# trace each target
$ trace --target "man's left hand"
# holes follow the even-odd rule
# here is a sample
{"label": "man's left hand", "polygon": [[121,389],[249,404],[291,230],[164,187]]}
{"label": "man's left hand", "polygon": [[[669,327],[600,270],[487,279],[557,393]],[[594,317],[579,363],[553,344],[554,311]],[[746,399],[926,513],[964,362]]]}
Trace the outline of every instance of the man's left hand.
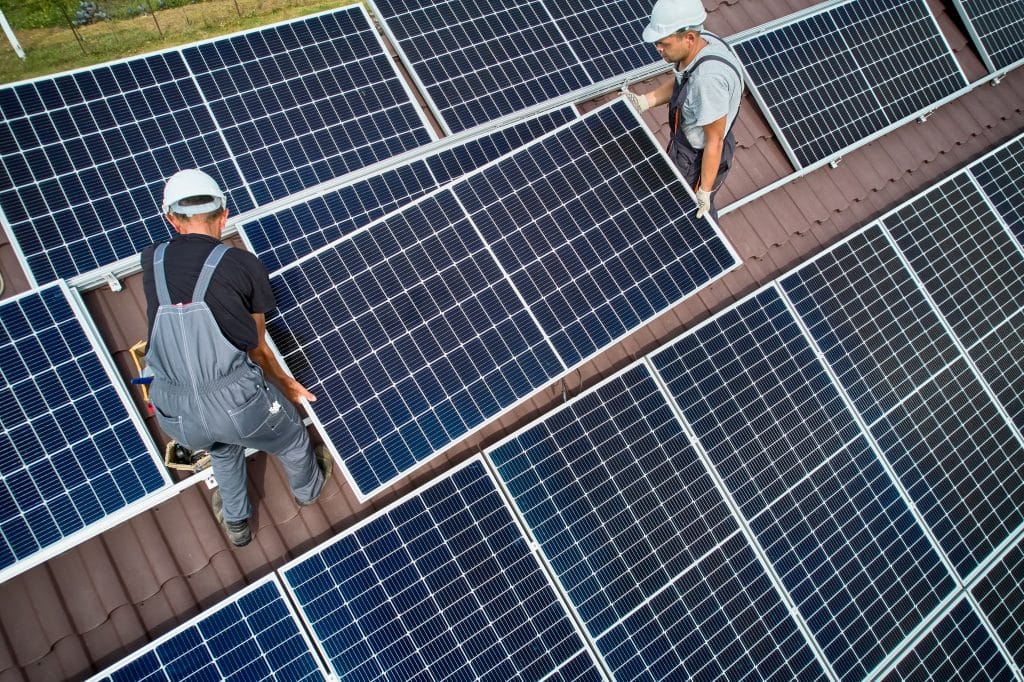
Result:
{"label": "man's left hand", "polygon": [[710,210],[711,204],[711,193],[698,187],[695,193],[697,208],[696,218],[699,219],[703,217]]}

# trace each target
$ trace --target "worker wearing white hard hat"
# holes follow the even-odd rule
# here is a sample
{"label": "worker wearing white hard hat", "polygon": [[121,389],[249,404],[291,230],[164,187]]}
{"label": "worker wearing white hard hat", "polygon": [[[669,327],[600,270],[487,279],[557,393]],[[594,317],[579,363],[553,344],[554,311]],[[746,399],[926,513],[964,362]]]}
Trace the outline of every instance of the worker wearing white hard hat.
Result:
{"label": "worker wearing white hard hat", "polygon": [[668,153],[694,190],[700,218],[707,214],[717,219],[714,198],[732,165],[736,142],[731,129],[738,113],[743,84],[739,61],[723,39],[703,29],[707,14],[700,0],[658,0],[653,7],[649,23],[642,35],[644,40],[653,44],[664,60],[675,65],[675,78],[644,94],[626,91],[625,96],[640,112],[668,103],[671,134]]}

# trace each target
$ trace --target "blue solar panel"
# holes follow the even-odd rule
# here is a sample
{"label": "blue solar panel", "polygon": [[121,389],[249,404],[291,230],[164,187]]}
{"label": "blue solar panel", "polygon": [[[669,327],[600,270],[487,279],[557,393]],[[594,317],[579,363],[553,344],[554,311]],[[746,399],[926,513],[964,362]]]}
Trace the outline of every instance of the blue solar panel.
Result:
{"label": "blue solar panel", "polygon": [[717,228],[708,221],[693,219],[694,205],[685,186],[645,128],[620,99],[609,106],[594,112],[579,124],[568,127],[454,185],[453,190],[567,366],[576,365],[714,279],[738,262]]}
{"label": "blue solar panel", "polygon": [[345,8],[186,48],[182,53],[259,206],[422,145],[433,139],[419,108],[393,62],[361,3]]}
{"label": "blue solar panel", "polygon": [[1024,137],[1018,137],[970,166],[970,171],[982,187],[983,191],[992,201],[998,213],[1008,225],[1018,241],[1024,244]]}
{"label": "blue solar panel", "polygon": [[982,612],[1004,644],[1014,663],[1020,668],[1024,668],[1024,544],[1019,539],[1006,553],[971,589],[971,594],[978,603]]}
{"label": "blue solar panel", "polygon": [[1019,310],[1024,299],[1024,254],[966,173],[960,173],[926,192],[882,219],[928,293],[963,344],[969,348]]}
{"label": "blue solar panel", "polygon": [[753,93],[763,104],[795,166],[804,167],[831,158],[868,137],[932,107],[968,84],[964,75],[924,0],[854,0],[823,8],[820,12],[805,16],[732,43],[746,69]]}
{"label": "blue solar panel", "polygon": [[[574,608],[616,679],[703,679],[748,677],[784,680],[823,677],[823,671],[757,559],[740,534],[738,524],[645,363],[622,372],[490,450],[487,454]],[[722,628],[723,621],[744,623],[742,629]]]}
{"label": "blue solar panel", "polygon": [[965,23],[988,69],[993,72],[1007,69],[1024,61],[1024,5],[1018,0],[953,0]]}
{"label": "blue solar panel", "polygon": [[1024,311],[1015,315],[994,330],[970,349],[969,354],[984,378],[1018,429],[1024,430]]}
{"label": "blue solar panel", "polygon": [[236,682],[262,680],[324,680],[324,671],[276,576],[271,575],[237,593],[96,676],[92,681],[127,682],[180,682],[184,680],[217,680]]}
{"label": "blue solar panel", "polygon": [[842,679],[859,679],[880,663],[957,586],[868,443],[776,289],[770,287],[745,300],[655,354],[652,360],[781,580],[835,673]]}
{"label": "blue solar panel", "polygon": [[540,680],[598,680],[603,678],[582,638],[479,457],[400,500],[354,528],[282,568],[281,574],[335,675],[344,680]]}
{"label": "blue solar panel", "polygon": [[56,283],[0,303],[0,519],[0,568],[16,567],[39,553],[89,536],[85,529],[118,513],[168,482],[162,466],[156,461],[151,444],[120,385],[116,385],[98,352],[99,342],[85,327],[84,318],[66,285]]}
{"label": "blue solar panel", "polygon": [[363,176],[335,190],[324,192],[299,204],[290,205],[239,227],[251,249],[272,272],[422,196],[454,178],[470,172],[521,145],[575,118],[574,109],[565,107],[488,133],[453,146],[446,146],[424,156],[368,177]]}
{"label": "blue solar panel", "polygon": [[0,87],[0,165],[4,171],[0,180],[0,210],[35,282],[42,283],[74,276],[136,254],[150,243],[167,238],[171,230],[159,212],[164,180],[182,167],[198,166],[211,173],[229,193],[232,211],[244,211],[254,206],[226,146],[180,54],[165,52],[81,71]]}
{"label": "blue solar panel", "polygon": [[1014,673],[989,633],[968,601],[961,599],[946,616],[929,631],[883,680],[896,682],[900,680],[945,682],[951,680],[1015,680]]}
{"label": "blue solar panel", "polygon": [[268,321],[268,330],[292,373],[319,397],[311,411],[362,496],[369,495],[522,400],[572,366],[674,304],[733,265],[736,258],[715,226],[691,218],[695,204],[669,162],[656,148],[644,126],[620,99],[489,165],[451,187],[435,192],[272,276],[279,309]]}
{"label": "blue solar panel", "polygon": [[654,4],[651,0],[547,0],[545,4],[566,39],[568,45],[581,61],[583,70],[591,75],[594,82],[619,77],[635,69],[662,61],[652,44],[641,40],[642,31],[647,24]]}

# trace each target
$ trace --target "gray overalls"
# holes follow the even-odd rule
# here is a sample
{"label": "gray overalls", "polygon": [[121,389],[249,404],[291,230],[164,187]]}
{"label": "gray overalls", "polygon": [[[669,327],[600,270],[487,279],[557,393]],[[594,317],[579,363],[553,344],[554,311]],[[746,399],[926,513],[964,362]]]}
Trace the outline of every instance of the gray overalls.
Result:
{"label": "gray overalls", "polygon": [[191,303],[171,304],[164,269],[165,242],[155,248],[153,270],[159,304],[146,355],[147,369],[154,375],[149,393],[160,428],[179,443],[193,450],[205,449],[210,452],[214,475],[220,487],[225,521],[240,521],[252,515],[246,487],[245,447],[266,451],[279,457],[296,498],[304,502],[317,496],[325,481],[313,455],[308,435],[294,406],[274,385],[265,381],[261,368],[223,336],[204,298],[216,267],[229,247],[220,243],[210,253],[197,280]]}

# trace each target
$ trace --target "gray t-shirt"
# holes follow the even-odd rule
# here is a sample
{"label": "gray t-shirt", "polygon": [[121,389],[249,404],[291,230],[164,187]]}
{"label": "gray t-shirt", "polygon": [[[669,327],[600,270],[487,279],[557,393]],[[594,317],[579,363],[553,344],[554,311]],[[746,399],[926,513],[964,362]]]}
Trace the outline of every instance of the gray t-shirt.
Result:
{"label": "gray t-shirt", "polygon": [[[742,81],[728,65],[716,60],[705,60],[691,77],[681,111],[681,125],[690,145],[697,149],[704,149],[705,137],[703,127],[727,115],[726,128],[730,128],[738,112],[742,91]],[[677,80],[701,58],[710,55],[720,56],[736,66],[737,70],[742,69],[735,56],[721,40],[706,34],[702,34],[708,44],[700,50],[692,63],[682,71],[676,71]]]}

